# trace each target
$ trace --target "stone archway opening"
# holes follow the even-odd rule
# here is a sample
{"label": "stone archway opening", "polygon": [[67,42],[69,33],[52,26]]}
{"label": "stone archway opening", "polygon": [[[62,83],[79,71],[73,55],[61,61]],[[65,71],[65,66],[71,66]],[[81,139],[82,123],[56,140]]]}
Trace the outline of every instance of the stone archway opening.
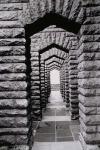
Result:
{"label": "stone archway opening", "polygon": [[[40,96],[43,92],[41,94],[41,85],[44,84],[47,90],[45,95],[49,96],[50,90],[50,86],[48,72],[55,68],[60,69],[62,60],[52,60],[52,62],[46,62],[45,73],[45,84],[40,81],[41,77],[40,75],[41,67],[36,67],[42,64],[42,70],[44,65],[44,64],[39,62],[40,57],[38,52],[43,49],[52,44],[60,45],[59,46],[69,50],[68,56],[65,61],[67,65],[62,65],[61,72],[61,92],[65,100],[68,96],[72,108],[71,112],[73,116],[78,113],[78,107],[80,111],[80,120],[81,134],[80,139],[85,150],[93,149],[99,149],[100,139],[100,89],[100,83],[98,79],[100,78],[100,69],[99,64],[100,60],[99,56],[100,38],[100,25],[100,18],[99,20],[100,15],[99,11],[100,3],[99,1],[91,0],[44,0],[0,0],[0,121],[0,147],[4,149],[27,149],[27,150],[31,149],[32,141],[32,121],[41,120],[41,106],[42,102]],[[74,29],[80,29],[79,34],[79,42],[77,45],[77,36],[73,36],[71,32],[75,33],[75,35],[79,32]],[[50,28],[46,28],[47,26],[55,24],[58,28],[56,32],[55,30]],[[65,78],[64,73],[69,74],[68,78],[65,83],[64,81]],[[70,34],[63,31],[60,28],[65,29],[66,31],[70,31]],[[69,67],[69,71],[64,69],[65,67]],[[78,83],[77,80],[77,69],[78,67]],[[77,99],[77,94],[80,96]],[[26,50],[25,47],[25,41],[26,43]],[[45,28],[45,31],[41,31]],[[76,89],[78,84],[78,90]],[[67,102],[67,107],[69,104]],[[54,21],[51,19],[54,18]],[[59,56],[64,54],[60,54]]]}
{"label": "stone archway opening", "polygon": [[[71,65],[77,66],[77,63],[70,63],[74,58],[76,62],[77,59],[75,55],[75,57],[71,59],[72,55],[72,51],[70,55],[69,50],[73,45],[76,49],[77,42],[77,38],[75,34],[73,34],[77,33],[80,28],[80,25],[76,23],[75,24],[77,31],[73,31],[71,27],[73,26],[69,23],[74,23],[67,20],[67,19],[55,14],[53,18],[56,20],[54,22],[51,14],[46,16],[50,18],[45,22],[46,23],[40,21],[43,21],[43,18],[39,20],[33,24],[26,25],[25,29],[26,31],[26,51],[27,63],[28,91],[28,95],[30,100],[29,103],[29,109],[31,116],[30,115],[31,121],[33,123],[41,120],[43,116],[42,115],[43,109],[47,107],[46,106],[48,102],[48,98],[50,94],[51,89],[50,86],[50,74],[48,77],[48,73],[52,67],[56,65],[59,69],[63,63],[58,61],[60,60],[54,61],[50,62],[47,66],[44,66],[43,62],[41,60],[41,55],[47,51],[47,49],[58,48],[56,49],[61,49],[61,51],[68,53],[69,56],[67,60],[69,61],[69,67]],[[65,93],[66,91],[65,87],[66,87],[65,83],[63,87],[62,85],[62,95],[64,99],[65,102],[67,98],[67,102],[66,106],[70,106],[69,103],[70,101],[72,108],[72,116],[78,114],[79,112],[78,101],[77,96],[78,98],[77,92],[73,93],[73,84],[69,87],[68,85],[67,94]],[[66,22],[67,27],[65,31],[65,27],[66,26],[57,22],[61,21],[61,19],[63,23],[63,18]],[[46,33],[44,32],[49,33],[48,31],[47,31],[49,27],[46,29],[43,28],[50,26],[50,33],[53,35],[43,34]],[[58,31],[52,31],[52,26],[53,24],[53,28],[56,29],[58,28]],[[74,86],[77,86],[77,80],[76,80],[74,84]],[[67,82],[72,82],[72,79],[66,79],[70,81]],[[58,35],[61,31],[61,35],[56,36],[58,32]],[[42,77],[44,76],[40,74],[45,73],[45,77]],[[73,33],[71,33],[66,31],[67,30],[73,32]],[[76,98],[74,102],[73,103],[74,97]],[[45,24],[45,27],[43,24],[43,27],[41,23]],[[61,54],[62,56],[61,58],[63,59],[63,54]],[[75,45],[71,42],[74,41]],[[48,37],[46,39],[45,35]],[[77,75],[76,74],[76,79],[77,79]],[[38,44],[38,40],[39,38],[39,42]],[[53,55],[57,56],[57,54]],[[59,53],[58,57],[60,57]],[[42,69],[41,71],[41,67],[42,65]],[[77,88],[76,87],[76,92],[77,90]],[[43,29],[45,30],[41,31]],[[77,108],[77,110],[74,109]],[[53,66],[52,63],[52,62],[53,62]],[[42,78],[43,80],[40,79]],[[63,86],[63,81],[62,84]],[[70,92],[70,97],[69,95]],[[76,101],[77,98],[77,102]]]}
{"label": "stone archway opening", "polygon": [[54,91],[56,90],[59,91],[60,89],[60,71],[56,69],[52,70],[50,72],[50,80],[51,90],[55,90]]}

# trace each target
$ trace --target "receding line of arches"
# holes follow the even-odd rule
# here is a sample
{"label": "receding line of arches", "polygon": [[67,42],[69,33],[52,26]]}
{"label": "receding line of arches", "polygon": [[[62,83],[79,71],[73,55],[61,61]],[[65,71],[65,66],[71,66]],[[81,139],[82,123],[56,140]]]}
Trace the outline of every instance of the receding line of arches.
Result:
{"label": "receding line of arches", "polygon": [[47,67],[50,69],[48,70],[53,70],[57,68],[59,71],[61,67],[59,65],[55,64],[52,64],[54,65]]}
{"label": "receding line of arches", "polygon": [[53,63],[57,63],[61,65],[61,64],[63,64],[58,61],[53,61],[45,64],[48,65],[49,65]]}
{"label": "receding line of arches", "polygon": [[45,59],[44,58],[44,62],[45,62],[54,57],[55,58],[62,59],[60,60],[65,60],[65,59],[56,55],[53,55],[49,57]]}
{"label": "receding line of arches", "polygon": [[70,52],[69,51],[69,50],[57,44],[53,43],[44,48],[39,50],[40,55],[41,54],[51,49],[52,48],[56,48],[61,50],[65,52],[66,53]]}

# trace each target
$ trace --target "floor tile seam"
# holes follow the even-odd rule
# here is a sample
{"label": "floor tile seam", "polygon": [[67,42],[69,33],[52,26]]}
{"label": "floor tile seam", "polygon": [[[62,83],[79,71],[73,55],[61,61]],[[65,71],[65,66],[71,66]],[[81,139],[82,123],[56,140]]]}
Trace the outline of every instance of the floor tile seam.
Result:
{"label": "floor tile seam", "polygon": [[[56,141],[56,119],[55,121],[55,143]],[[55,118],[56,116],[56,108],[55,110]]]}
{"label": "floor tile seam", "polygon": [[54,135],[56,133],[41,133],[37,132],[37,134],[41,134],[39,135],[45,134]]}
{"label": "floor tile seam", "polygon": [[72,137],[73,139],[73,136],[62,136],[58,137],[57,135],[57,138],[63,138]]}
{"label": "floor tile seam", "polygon": [[56,122],[54,121],[58,122],[62,122],[67,121],[65,122],[70,122],[70,121],[63,119],[60,120],[56,119],[58,120],[55,119],[53,120],[44,120],[41,122]]}
{"label": "floor tile seam", "polygon": [[74,135],[72,130],[70,126],[69,127],[74,141],[75,141]]}

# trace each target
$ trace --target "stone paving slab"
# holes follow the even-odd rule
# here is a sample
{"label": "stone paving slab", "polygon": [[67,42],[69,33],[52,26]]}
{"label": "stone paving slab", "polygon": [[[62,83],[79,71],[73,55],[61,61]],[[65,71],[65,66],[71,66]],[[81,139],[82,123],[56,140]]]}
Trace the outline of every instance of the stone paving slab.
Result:
{"label": "stone paving slab", "polygon": [[33,149],[31,150],[82,150],[82,148],[80,142],[73,142],[67,141],[69,142],[56,142],[58,143],[54,142],[50,143],[46,142],[41,142],[43,143],[36,142],[34,145]]}
{"label": "stone paving slab", "polygon": [[[66,109],[65,104],[66,103],[60,102],[62,101],[58,99],[58,103],[56,99],[55,103],[54,101],[48,104],[49,108],[48,106],[46,110],[44,113],[43,119],[42,120],[39,124],[38,128],[37,129],[36,135],[34,139],[35,139],[35,142],[32,150],[82,150],[79,141],[79,131],[80,133],[79,126],[79,121],[71,121],[71,119],[69,111]],[[52,100],[52,99],[50,100],[51,102]],[[53,98],[53,94],[52,97]]]}

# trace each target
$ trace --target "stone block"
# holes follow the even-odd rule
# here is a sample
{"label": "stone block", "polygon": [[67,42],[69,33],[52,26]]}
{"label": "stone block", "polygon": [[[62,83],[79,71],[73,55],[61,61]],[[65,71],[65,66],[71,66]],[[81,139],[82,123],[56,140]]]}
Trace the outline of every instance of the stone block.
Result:
{"label": "stone block", "polygon": [[92,78],[100,78],[100,71],[81,71],[79,72],[78,73],[78,78],[80,79],[89,78],[87,79]]}
{"label": "stone block", "polygon": [[91,145],[87,144],[86,143],[81,133],[80,135],[80,140],[83,150],[100,150],[100,147],[98,145],[90,144]]}
{"label": "stone block", "polygon": [[0,126],[6,128],[4,127],[11,128],[16,127],[14,128],[21,127],[26,127],[28,122],[28,119],[25,117],[0,117]]}
{"label": "stone block", "polygon": [[0,36],[1,40],[3,38],[18,38],[19,37],[20,38],[25,36],[24,31],[25,33],[24,28],[14,28],[12,29],[0,29]]}
{"label": "stone block", "polygon": [[23,27],[23,23],[22,25],[21,22],[17,21],[0,21],[0,28],[19,28]]}
{"label": "stone block", "polygon": [[0,47],[0,56],[11,56],[14,55],[12,56],[16,55],[20,55],[18,56],[22,55],[25,55],[25,46],[2,46],[4,47]]}
{"label": "stone block", "polygon": [[81,109],[84,114],[89,115],[93,115],[97,114],[97,107],[85,107],[87,106],[83,107],[85,106],[81,104],[79,104],[79,108]]}
{"label": "stone block", "polygon": [[8,134],[11,135],[9,134],[14,135],[27,135],[29,130],[28,128],[0,128],[0,135],[4,134],[2,135],[7,134]]}
{"label": "stone block", "polygon": [[80,63],[79,63],[78,67],[79,71],[85,71],[83,70],[88,71],[93,71],[100,70],[100,64],[99,66],[100,62],[99,60],[95,61],[83,61]]}
{"label": "stone block", "polygon": [[17,91],[15,90],[20,91],[26,90],[27,86],[27,83],[24,81],[7,81],[5,82],[0,82],[0,91]]}
{"label": "stone block", "polygon": [[26,65],[23,63],[11,63],[13,64],[7,63],[9,64],[5,63],[7,64],[0,64],[0,73],[15,73],[13,72],[18,73],[22,73],[26,72]]}
{"label": "stone block", "polygon": [[0,4],[11,3],[26,3],[30,1],[28,0],[1,0],[0,3]]}
{"label": "stone block", "polygon": [[8,38],[10,39],[0,39],[0,46],[21,46],[25,45],[25,40],[26,39],[22,38],[18,39],[20,38],[12,39]]}
{"label": "stone block", "polygon": [[13,73],[5,74],[7,73],[3,74],[0,74],[0,81],[25,81],[26,79],[26,74],[24,73]]}
{"label": "stone block", "polygon": [[2,11],[0,11],[0,21],[5,21],[3,20],[9,21],[13,21],[18,19],[18,12],[16,11],[3,11],[3,14]]}
{"label": "stone block", "polygon": [[98,0],[94,1],[92,0],[86,1],[82,0],[82,6],[89,6],[87,7],[91,6],[95,6],[93,7],[100,5],[100,1]]}
{"label": "stone block", "polygon": [[97,78],[88,78],[86,79],[78,79],[78,84],[81,88],[90,89],[95,88],[93,89],[98,88],[100,87],[100,82],[99,77],[97,81]]}
{"label": "stone block", "polygon": [[17,135],[19,136],[13,135],[1,135],[0,138],[0,145],[19,145],[24,144],[22,145],[27,144],[28,140],[28,139],[27,135]]}
{"label": "stone block", "polygon": [[100,115],[85,115],[80,109],[80,116],[83,120],[86,125],[100,125]]}
{"label": "stone block", "polygon": [[3,117],[7,117],[20,116],[26,116],[27,114],[27,110],[23,109],[22,110],[18,109],[11,109],[13,110],[9,109],[3,109],[5,110],[0,110],[0,116]]}
{"label": "stone block", "polygon": [[100,34],[99,28],[100,30],[100,25],[98,24],[92,24],[88,25],[83,25],[80,31],[82,35],[83,34],[86,35],[84,34],[88,35],[89,33],[89,35],[96,34]]}
{"label": "stone block", "polygon": [[79,94],[83,95],[87,97],[88,97],[91,96],[89,97],[96,96],[100,96],[100,92],[99,88],[93,89],[86,89],[79,87],[78,90]]}
{"label": "stone block", "polygon": [[92,97],[87,97],[80,94],[79,95],[78,97],[81,104],[82,103],[84,106],[89,107],[93,107],[91,106],[95,107],[98,106],[99,108],[100,104],[100,99],[99,101],[100,97],[100,96],[92,96],[94,97],[90,96]]}
{"label": "stone block", "polygon": [[25,56],[1,56],[0,59],[0,63],[24,63],[25,61]]}
{"label": "stone block", "polygon": [[6,91],[8,92],[3,91],[1,92],[0,93],[0,99],[14,99],[12,98],[17,99],[23,98],[21,99],[26,99],[27,95],[27,92],[25,91]]}
{"label": "stone block", "polygon": [[13,107],[13,109],[17,108],[24,109],[22,108],[27,108],[28,107],[28,103],[27,99],[1,99],[0,102],[0,109],[9,108],[7,109],[12,109]]}
{"label": "stone block", "polygon": [[38,80],[33,80],[35,81],[31,81],[31,85],[34,86],[40,86],[40,81]]}
{"label": "stone block", "polygon": [[0,11],[11,11],[22,10],[22,8],[23,8],[21,3],[10,3],[6,4],[0,4]]}

